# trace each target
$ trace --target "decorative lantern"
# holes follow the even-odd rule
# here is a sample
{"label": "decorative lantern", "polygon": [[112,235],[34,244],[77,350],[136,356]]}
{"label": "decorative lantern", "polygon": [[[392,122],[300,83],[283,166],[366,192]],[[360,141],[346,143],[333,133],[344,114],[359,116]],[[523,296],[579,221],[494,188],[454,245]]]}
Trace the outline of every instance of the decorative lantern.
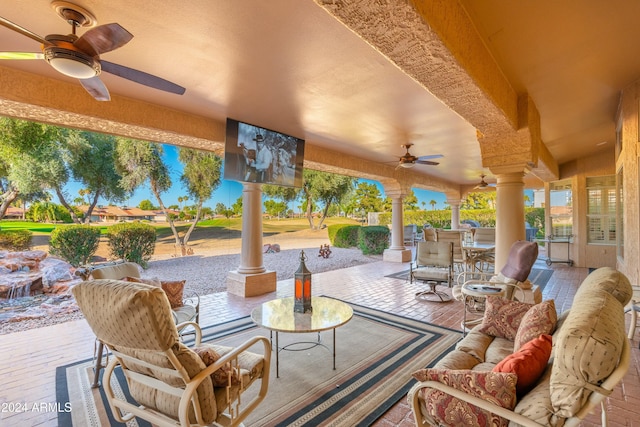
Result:
{"label": "decorative lantern", "polygon": [[311,296],[311,273],[307,268],[305,264],[306,257],[303,250],[300,255],[300,264],[298,269],[295,273],[294,280],[295,287],[294,298],[294,312],[301,313],[312,313]]}

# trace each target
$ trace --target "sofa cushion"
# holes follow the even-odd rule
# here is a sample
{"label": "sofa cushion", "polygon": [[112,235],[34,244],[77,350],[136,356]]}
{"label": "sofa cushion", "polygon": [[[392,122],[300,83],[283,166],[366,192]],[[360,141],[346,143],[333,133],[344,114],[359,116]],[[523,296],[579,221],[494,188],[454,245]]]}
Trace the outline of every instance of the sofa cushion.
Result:
{"label": "sofa cushion", "polygon": [[618,363],[626,336],[623,304],[609,292],[596,289],[583,291],[574,301],[570,312],[556,338],[552,374],[550,384],[551,399],[556,413],[561,416],[567,418],[576,414],[592,392],[584,385],[598,386],[601,381],[610,375]]}
{"label": "sofa cushion", "polygon": [[481,332],[491,336],[505,338],[512,341],[514,340],[522,319],[525,314],[532,306],[531,304],[510,300],[497,296],[490,295],[486,297],[485,312],[482,322],[478,330]]}
{"label": "sofa cushion", "polygon": [[527,342],[516,352],[508,356],[500,362],[493,368],[493,372],[508,372],[515,373],[518,378],[516,387],[517,395],[520,397],[527,393],[536,383],[545,370],[551,353],[552,343],[552,336],[544,334],[536,338]]}
{"label": "sofa cushion", "polygon": [[627,277],[622,273],[610,267],[603,267],[597,269],[588,275],[577,290],[574,300],[582,299],[581,293],[596,289],[607,292],[613,296],[624,306],[629,302],[633,294],[633,290]]}
{"label": "sofa cushion", "polygon": [[[516,398],[515,387],[517,379],[516,375],[508,373],[483,372],[464,370],[423,369],[414,373],[413,376],[419,381],[436,381],[488,401],[499,406],[510,409],[515,408]],[[508,426],[508,420],[453,397],[446,393],[432,388],[423,388],[421,392],[427,414],[440,425],[458,425],[484,427],[489,426]]]}
{"label": "sofa cushion", "polygon": [[529,341],[538,337],[543,334],[551,335],[554,332],[557,320],[557,313],[555,308],[555,304],[553,300],[547,300],[530,308],[525,314],[521,322],[514,340],[514,351],[516,351]]}

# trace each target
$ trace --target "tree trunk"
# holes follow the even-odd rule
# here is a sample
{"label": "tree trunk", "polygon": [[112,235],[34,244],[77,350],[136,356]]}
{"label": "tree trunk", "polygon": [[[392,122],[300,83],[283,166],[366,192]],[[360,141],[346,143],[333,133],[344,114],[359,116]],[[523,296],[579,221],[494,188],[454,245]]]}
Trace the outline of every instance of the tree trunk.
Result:
{"label": "tree trunk", "polygon": [[101,192],[99,191],[98,190],[94,196],[93,201],[89,206],[84,219],[84,223],[88,224],[92,221],[90,219],[93,210],[97,204]]}
{"label": "tree trunk", "polygon": [[11,188],[5,192],[2,196],[2,202],[0,205],[0,219],[3,219],[6,214],[6,212],[11,203],[18,197],[19,191],[13,188]]}
{"label": "tree trunk", "polygon": [[54,189],[59,199],[61,204],[65,207],[70,214],[72,219],[75,224],[80,224],[81,222],[80,220],[73,209],[66,201],[64,195],[61,190],[57,185]]}
{"label": "tree trunk", "polygon": [[313,221],[312,212],[312,200],[309,198],[307,198],[307,206],[306,215],[310,225],[311,230],[312,229],[316,229],[316,228]]}
{"label": "tree trunk", "polygon": [[182,241],[171,217],[169,213],[163,203],[161,199],[160,194],[157,190],[153,184],[152,187],[152,191],[157,200],[160,207],[166,217],[173,234],[175,241],[175,247],[181,249],[183,245]]}
{"label": "tree trunk", "polygon": [[326,217],[330,206],[331,206],[331,202],[328,202],[325,207],[323,211],[322,217],[321,217],[318,225],[318,229],[321,229],[322,227],[323,221],[324,221]]}
{"label": "tree trunk", "polygon": [[182,243],[182,255],[190,255],[194,252],[189,248],[187,248],[187,244],[190,238],[191,234],[196,227],[201,215],[203,200],[198,200],[196,215],[191,225],[185,234]]}

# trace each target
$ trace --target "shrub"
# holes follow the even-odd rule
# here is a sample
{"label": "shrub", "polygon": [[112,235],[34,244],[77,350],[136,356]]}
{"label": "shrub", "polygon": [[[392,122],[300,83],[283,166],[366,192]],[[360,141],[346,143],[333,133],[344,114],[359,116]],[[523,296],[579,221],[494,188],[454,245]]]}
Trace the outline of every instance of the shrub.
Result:
{"label": "shrub", "polygon": [[364,255],[377,254],[382,254],[384,250],[389,247],[389,238],[390,230],[385,226],[369,226],[365,227],[360,227],[358,234],[358,246]]}
{"label": "shrub", "polygon": [[31,245],[32,232],[27,230],[0,230],[0,248],[11,251],[17,251],[28,250]]}
{"label": "shrub", "polygon": [[116,224],[107,228],[108,245],[109,245],[111,256],[115,258],[137,263],[146,269],[147,263],[155,249],[156,235],[156,231],[154,227],[150,225],[136,222],[137,223],[122,223]]}
{"label": "shrub", "polygon": [[72,266],[77,267],[88,264],[98,248],[100,237],[100,229],[87,225],[71,225],[67,226],[56,227],[51,233],[49,244],[51,254],[59,256],[69,262]]}
{"label": "shrub", "polygon": [[[358,238],[358,231],[362,226],[356,225],[338,224],[335,231],[334,235],[333,240],[330,239],[331,244],[336,247],[341,248],[348,248],[357,246]],[[333,226],[328,227],[331,229]],[[330,232],[331,234],[331,230],[327,230]]]}

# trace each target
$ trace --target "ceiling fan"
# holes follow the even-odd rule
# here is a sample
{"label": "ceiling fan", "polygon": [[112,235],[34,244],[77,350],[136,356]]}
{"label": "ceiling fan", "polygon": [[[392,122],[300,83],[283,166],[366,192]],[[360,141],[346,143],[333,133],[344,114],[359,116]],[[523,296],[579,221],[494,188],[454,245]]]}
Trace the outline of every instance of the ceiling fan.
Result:
{"label": "ceiling fan", "polygon": [[401,167],[404,168],[409,168],[413,167],[417,164],[433,165],[437,165],[440,163],[428,160],[430,159],[440,158],[444,156],[440,154],[424,156],[417,157],[412,155],[409,151],[410,147],[414,144],[408,143],[400,146],[406,149],[406,152],[403,156],[399,157],[399,161],[398,165],[396,169]]}
{"label": "ceiling fan", "polygon": [[481,174],[481,179],[480,183],[475,186],[474,189],[475,190],[480,190],[485,189],[489,187],[495,187],[495,184],[491,184],[486,182],[484,179],[487,176],[483,174]]}
{"label": "ceiling fan", "polygon": [[71,25],[72,33],[68,35],[49,34],[44,38],[17,24],[0,16],[0,25],[19,33],[40,43],[42,52],[0,52],[0,59],[15,60],[43,59],[60,73],[78,79],[83,87],[98,101],[110,101],[109,91],[99,77],[102,72],[107,72],[146,86],[168,92],[181,95],[185,92],[185,88],[161,78],[147,73],[100,59],[100,54],[106,53],[121,47],[130,41],[134,36],[117,23],[106,24],[89,29],[80,38],[76,34],[76,28],[92,26],[96,23],[95,17],[86,9],[66,1],[54,0],[51,5],[61,17]]}

